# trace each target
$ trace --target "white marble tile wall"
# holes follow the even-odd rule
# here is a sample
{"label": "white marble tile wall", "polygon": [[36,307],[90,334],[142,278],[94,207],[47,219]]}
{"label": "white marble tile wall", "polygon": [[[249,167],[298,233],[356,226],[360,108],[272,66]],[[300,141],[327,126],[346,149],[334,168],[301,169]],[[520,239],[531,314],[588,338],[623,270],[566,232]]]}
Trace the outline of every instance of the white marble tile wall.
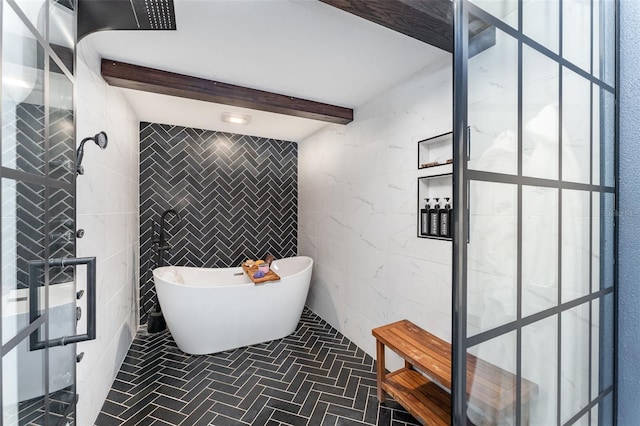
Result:
{"label": "white marble tile wall", "polygon": [[[451,131],[452,115],[452,63],[448,60],[425,69],[356,110],[354,122],[346,126],[329,126],[299,143],[299,254],[312,256],[316,261],[307,305],[368,353],[375,356],[375,343],[370,329],[384,324],[406,318],[446,340],[450,340],[451,326],[451,272],[452,248],[450,242],[417,238],[417,141]],[[399,359],[391,357],[390,368],[399,365]]]}
{"label": "white marble tile wall", "polygon": [[109,137],[108,147],[102,151],[93,143],[86,143],[83,162],[85,174],[77,178],[77,227],[86,230],[84,238],[78,240],[77,256],[97,256],[97,340],[78,344],[78,352],[85,352],[85,357],[77,367],[79,400],[78,407],[78,424],[85,425],[93,424],[137,330],[138,260],[139,256],[138,235],[138,118],[119,91],[107,85],[100,75],[100,58],[93,48],[90,37],[78,45],[77,86],[77,140],[93,135],[104,130]]}

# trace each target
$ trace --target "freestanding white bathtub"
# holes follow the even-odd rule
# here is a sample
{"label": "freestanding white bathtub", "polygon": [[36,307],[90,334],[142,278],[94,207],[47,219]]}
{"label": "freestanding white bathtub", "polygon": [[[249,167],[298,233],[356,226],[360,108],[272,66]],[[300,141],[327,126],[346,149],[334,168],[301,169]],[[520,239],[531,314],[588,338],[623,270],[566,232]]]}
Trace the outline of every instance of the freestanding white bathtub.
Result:
{"label": "freestanding white bathtub", "polygon": [[185,353],[198,355],[214,353],[282,338],[292,333],[298,324],[309,289],[313,260],[308,257],[293,257],[273,261],[271,267],[282,279],[257,285],[253,284],[241,268],[204,268],[168,266],[157,268],[153,271],[155,286],[167,325],[178,347]]}

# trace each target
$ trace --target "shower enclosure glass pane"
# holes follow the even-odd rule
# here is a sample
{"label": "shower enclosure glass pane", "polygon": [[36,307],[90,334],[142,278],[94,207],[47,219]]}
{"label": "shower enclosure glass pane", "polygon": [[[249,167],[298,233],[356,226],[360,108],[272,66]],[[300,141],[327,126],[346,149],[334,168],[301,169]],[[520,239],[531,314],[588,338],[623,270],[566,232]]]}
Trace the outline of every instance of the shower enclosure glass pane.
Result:
{"label": "shower enclosure glass pane", "polygon": [[38,175],[44,175],[45,148],[44,117],[44,50],[29,29],[22,22],[9,5],[5,4],[3,8],[2,29],[3,34],[2,43],[2,166]]}
{"label": "shower enclosure glass pane", "polygon": [[613,354],[614,342],[614,325],[615,321],[614,312],[614,302],[613,293],[608,293],[601,299],[600,310],[600,319],[601,333],[599,337],[600,347],[600,356],[597,361],[600,367],[599,382],[599,389],[602,393],[614,385],[614,358]]}
{"label": "shower enclosure glass pane", "polygon": [[522,122],[523,128],[523,175],[533,177],[552,179],[558,179],[559,167],[558,149],[559,143],[559,134],[558,130],[559,118],[559,66],[556,62],[528,47],[523,46],[523,62],[522,66],[523,84],[522,106],[523,110]]}
{"label": "shower enclosure glass pane", "polygon": [[539,312],[557,305],[558,295],[558,189],[551,188],[524,186],[522,190],[522,208],[523,212],[522,229],[522,315],[527,316]]}
{"label": "shower enclosure glass pane", "polygon": [[601,335],[600,320],[600,299],[596,299],[591,302],[591,383],[591,393],[590,397],[593,399],[597,397],[600,393],[599,380],[600,369],[598,360],[600,355],[600,340],[599,336]]}
{"label": "shower enclosure glass pane", "polygon": [[591,64],[591,5],[589,1],[579,0],[562,0],[562,27],[563,57],[573,64],[589,72]]}
{"label": "shower enclosure glass pane", "polygon": [[616,154],[615,145],[615,98],[613,93],[601,89],[599,98],[600,100],[600,139],[599,143],[600,151],[600,184],[612,187],[615,185],[615,158]]}
{"label": "shower enclosure glass pane", "polygon": [[[601,150],[605,147],[601,147],[601,133],[600,112],[601,108],[600,101],[600,89],[594,84],[592,84],[592,103],[591,107],[592,111],[592,120],[591,125],[592,137],[592,177],[591,184],[598,185],[601,181],[601,169],[602,167],[600,162],[601,156]],[[607,155],[605,152],[605,158]]]}
{"label": "shower enclosure glass pane", "polygon": [[[44,249],[45,239],[44,229],[45,223],[45,186],[43,186],[2,178],[2,344],[6,343],[29,325],[29,303],[31,299],[30,288],[36,289],[39,300],[44,301],[44,273],[43,264],[45,253]],[[38,310],[44,309],[44,305],[39,303]]]}
{"label": "shower enclosure glass pane", "polygon": [[[463,58],[461,52],[469,52],[470,36],[459,31],[466,26],[453,23],[456,36],[455,69],[454,138],[455,142],[454,191],[457,195],[456,221],[461,224],[454,239],[454,419],[459,426],[469,418],[473,424],[492,425],[611,424],[614,362],[615,236],[615,98],[608,75],[615,75],[610,53],[604,54],[605,46],[615,53],[608,31],[615,30],[613,0],[514,0],[507,3],[512,7],[511,28],[500,15],[502,2],[454,0],[455,20],[467,19],[468,29],[479,15],[496,29],[496,43],[471,57]],[[489,410],[474,384],[476,367],[462,356],[471,354],[504,370],[499,376],[514,385],[503,383],[495,388],[495,397],[506,401]],[[596,68],[592,54],[600,58]],[[477,7],[488,7],[489,15]],[[522,32],[513,29],[521,22]]]}
{"label": "shower enclosure glass pane", "polygon": [[57,0],[48,0],[49,6],[49,42],[52,49],[62,61],[68,70],[72,75],[74,71],[73,61],[75,42],[75,16],[73,8],[73,1],[61,2]]}
{"label": "shower enclosure glass pane", "polygon": [[562,98],[562,180],[571,182],[590,183],[591,161],[591,131],[590,126],[584,124],[590,122],[591,105],[590,103],[591,85],[588,80],[563,67]]}
{"label": "shower enclosure glass pane", "polygon": [[589,413],[587,412],[574,423],[573,424],[573,425],[580,426],[589,426]]}
{"label": "shower enclosure glass pane", "polygon": [[590,193],[586,191],[562,190],[562,247],[561,258],[562,302],[567,302],[586,295],[590,292],[590,203]]}
{"label": "shower enclosure glass pane", "polygon": [[75,135],[73,99],[73,84],[53,60],[50,60],[49,87],[49,176],[54,179],[60,180],[71,184],[74,176],[75,146]]}
{"label": "shower enclosure glass pane", "polygon": [[468,252],[468,334],[472,335],[512,321],[516,318],[516,299],[517,243],[517,189],[516,185],[472,181],[470,187],[470,222]]}
{"label": "shower enclosure glass pane", "polygon": [[[515,400],[516,344],[516,333],[512,332],[498,337],[473,347],[469,348],[467,357],[468,367],[467,376],[469,380],[467,384],[468,404],[467,416],[472,423],[478,425],[490,424],[495,425],[506,425],[515,424],[515,411],[513,405]],[[488,376],[492,377],[491,382],[496,383],[501,390],[498,394],[489,393],[485,382]],[[495,410],[494,406],[503,406],[506,408],[499,411]],[[496,373],[500,369],[505,370],[508,374]]]}
{"label": "shower enclosure glass pane", "polygon": [[599,417],[598,412],[598,404],[591,409],[590,415],[591,417],[591,421],[590,425],[593,426],[597,426],[598,424]]}
{"label": "shower enclosure glass pane", "polygon": [[[75,11],[67,7],[76,3],[53,0],[15,0],[11,2],[4,1],[1,8],[2,30],[2,167],[0,171],[2,187],[2,260],[2,381],[0,421],[3,425],[71,425],[75,423],[75,392],[76,346],[60,338],[76,335],[76,324],[83,316],[76,309],[76,291],[75,272],[72,267],[57,267],[62,259],[75,258],[75,137],[73,77],[64,71],[67,62],[72,71],[75,52],[75,38],[73,34],[65,41],[59,35],[63,27],[73,32],[75,25]],[[62,63],[56,63],[49,54],[53,51],[58,52]],[[66,15],[66,20],[52,21]]]}
{"label": "shower enclosure glass pane", "polygon": [[[594,54],[594,69],[596,61],[600,64],[598,65],[599,73],[593,73],[610,86],[615,86],[616,38],[616,0],[593,0],[594,4],[594,32],[597,31],[598,39],[594,38],[594,51],[600,52],[598,56]],[[595,46],[599,46],[598,50],[595,50]]]}
{"label": "shower enclosure glass pane", "polygon": [[46,15],[45,4],[47,0],[15,0],[15,2],[30,22],[38,31],[44,39],[46,35],[45,29],[46,19]]}
{"label": "shower enclosure glass pane", "polygon": [[497,18],[501,20],[512,27],[517,28],[518,24],[518,2],[513,0],[470,0],[471,2]]}
{"label": "shower enclosure glass pane", "polygon": [[600,219],[601,232],[600,241],[600,253],[601,259],[600,266],[600,288],[603,289],[613,287],[615,278],[614,276],[615,254],[614,250],[615,238],[614,228],[615,216],[615,195],[610,193],[602,194],[603,202],[600,208],[602,217]]}
{"label": "shower enclosure glass pane", "polygon": [[615,195],[610,193],[602,194],[595,193],[593,197],[592,246],[592,284],[591,291],[596,292],[600,290],[612,287],[614,280],[614,243]]}
{"label": "shower enclosure glass pane", "polygon": [[496,29],[496,43],[500,48],[492,48],[480,53],[469,60],[469,112],[470,136],[469,169],[501,173],[517,174],[518,100],[518,76],[517,72],[518,50],[517,40]]}
{"label": "shower enclosure glass pane", "polygon": [[561,401],[561,420],[563,424],[589,404],[589,392],[589,340],[590,328],[589,303],[564,311],[561,315],[561,379],[560,383],[561,389],[560,395]]}
{"label": "shower enclosure glass pane", "polygon": [[539,385],[537,391],[532,394],[529,399],[522,402],[521,419],[522,424],[527,424],[526,419],[528,415],[530,425],[538,425],[543,426],[555,423],[557,407],[556,402],[557,395],[558,353],[557,343],[558,323],[558,317],[555,315],[522,328],[522,378]]}
{"label": "shower enclosure glass pane", "polygon": [[591,293],[600,290],[600,232],[602,216],[602,212],[600,210],[600,193],[596,192],[591,192],[591,216],[592,220],[591,227]]}
{"label": "shower enclosure glass pane", "polygon": [[[49,418],[58,420],[64,416],[70,414],[74,407],[76,390],[75,379],[76,349],[75,345],[53,346],[48,349],[49,355]],[[73,278],[73,268],[62,268],[50,267],[49,303],[48,307],[49,317],[49,341],[66,336],[72,336],[76,334],[76,305],[75,301],[76,287]],[[86,308],[82,306],[82,315],[81,322],[85,323]],[[66,277],[66,282],[52,283]],[[45,340],[42,334],[39,339]]]}
{"label": "shower enclosure glass pane", "polygon": [[[75,172],[75,137],[73,93],[73,84],[54,60],[50,60],[49,85],[49,140],[48,151],[49,177],[63,183],[73,183]],[[86,324],[86,295],[76,302],[75,267],[60,267],[51,265],[49,269],[49,341],[66,336],[78,335],[76,324]],[[51,419],[73,418],[75,406],[75,345],[49,347],[49,415]],[[50,259],[54,260],[74,257],[76,252],[75,219],[75,196],[69,189],[50,187],[48,194],[49,231],[48,236]],[[83,278],[80,288],[85,289],[86,266],[76,267]],[[77,312],[82,317],[77,321]],[[53,16],[49,16],[54,26]],[[78,304],[79,311],[75,311]]]}
{"label": "shower enclosure glass pane", "polygon": [[0,424],[7,426],[42,424],[45,411],[44,401],[45,383],[46,378],[45,374],[44,351],[29,352],[28,339],[25,339],[8,353],[2,357],[2,418]]}
{"label": "shower enclosure glass pane", "polygon": [[556,0],[523,0],[523,34],[555,53],[558,53],[559,47],[559,16],[560,2]]}

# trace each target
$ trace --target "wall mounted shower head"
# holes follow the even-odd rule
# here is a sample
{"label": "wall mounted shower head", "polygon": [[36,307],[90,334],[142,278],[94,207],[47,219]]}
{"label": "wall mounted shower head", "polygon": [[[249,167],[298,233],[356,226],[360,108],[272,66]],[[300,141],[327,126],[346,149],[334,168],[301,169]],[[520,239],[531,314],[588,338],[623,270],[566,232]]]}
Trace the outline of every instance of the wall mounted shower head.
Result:
{"label": "wall mounted shower head", "polygon": [[83,139],[80,144],[77,151],[76,159],[76,169],[77,173],[81,175],[84,174],[84,169],[81,163],[83,158],[84,152],[84,144],[88,141],[93,141],[102,149],[106,149],[108,143],[108,139],[107,134],[103,131],[102,131],[92,137],[88,137]]}

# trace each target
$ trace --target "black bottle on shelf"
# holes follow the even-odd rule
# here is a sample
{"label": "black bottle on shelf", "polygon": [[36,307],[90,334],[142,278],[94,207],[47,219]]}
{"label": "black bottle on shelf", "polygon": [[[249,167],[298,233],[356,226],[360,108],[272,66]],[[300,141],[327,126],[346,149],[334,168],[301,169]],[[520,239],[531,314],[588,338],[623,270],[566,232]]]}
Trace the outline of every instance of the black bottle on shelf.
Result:
{"label": "black bottle on shelf", "polygon": [[450,223],[451,213],[451,207],[449,203],[450,197],[445,197],[446,203],[443,209],[440,209],[439,214],[440,229],[439,230],[441,237],[447,237],[447,238],[451,237]]}
{"label": "black bottle on shelf", "polygon": [[426,202],[426,203],[424,208],[420,210],[420,234],[425,236],[429,235],[429,211],[430,207],[429,202],[429,198],[425,198]]}
{"label": "black bottle on shelf", "polygon": [[429,235],[432,236],[436,236],[436,237],[440,236],[439,212],[440,208],[439,203],[439,198],[434,198],[435,202],[434,206],[429,211]]}

